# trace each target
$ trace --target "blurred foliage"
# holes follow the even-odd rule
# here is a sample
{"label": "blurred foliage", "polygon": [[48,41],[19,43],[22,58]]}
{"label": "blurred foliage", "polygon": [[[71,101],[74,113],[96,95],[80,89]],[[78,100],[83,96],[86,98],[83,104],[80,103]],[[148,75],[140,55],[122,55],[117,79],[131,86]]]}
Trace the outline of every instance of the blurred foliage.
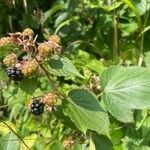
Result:
{"label": "blurred foliage", "polygon": [[[149,70],[150,64],[150,17],[149,13],[150,9],[150,0],[121,0],[117,1],[111,0],[31,0],[0,0],[0,37],[6,36],[8,33],[20,31],[28,27],[33,29],[38,36],[38,42],[45,40],[52,34],[58,34],[61,38],[61,42],[63,46],[63,55],[60,59],[54,55],[45,65],[48,71],[52,74],[52,78],[62,93],[73,95],[70,91],[76,88],[90,88],[89,82],[94,73],[97,77],[102,74],[103,81],[107,81],[105,74],[111,70],[112,72],[108,76],[116,79],[115,83],[120,81],[120,85],[125,83],[119,77],[115,78],[116,73],[121,74],[123,70],[109,69],[104,73],[102,72],[112,65],[133,66],[142,66]],[[74,91],[79,98],[84,98],[83,92],[87,92],[85,99],[81,102],[77,99],[71,96],[71,104],[63,100],[58,104],[54,112],[45,112],[41,117],[35,117],[28,112],[27,108],[29,98],[40,96],[48,91],[52,90],[46,77],[40,77],[32,79],[25,79],[20,83],[12,83],[6,76],[5,68],[2,63],[2,59],[6,53],[0,49],[0,120],[0,150],[22,150],[26,149],[41,150],[60,150],[64,149],[81,150],[89,149],[94,150],[150,150],[150,116],[149,106],[145,106],[148,102],[144,104],[145,109],[140,111],[138,110],[133,111],[134,107],[127,108],[124,103],[120,103],[120,99],[116,106],[115,111],[111,109],[106,101],[100,106],[98,101],[89,106],[86,100],[90,97],[95,100],[95,96],[85,90],[81,91]],[[92,129],[101,134],[101,127],[106,129],[107,137],[91,131]],[[108,135],[108,117],[105,111],[104,104],[109,112],[110,130]],[[104,121],[96,120],[97,116],[96,112],[101,113]],[[128,76],[132,77],[131,69],[130,74],[126,73],[124,79],[130,82]],[[87,124],[89,117],[93,117],[90,127]],[[140,71],[144,74],[141,70],[133,70],[138,77]],[[86,109],[95,109],[94,106],[98,109],[94,113]],[[149,81],[147,75],[145,75],[144,85],[146,86],[146,81]],[[144,80],[139,77],[131,82],[138,81]],[[105,83],[103,83],[98,89],[105,88]],[[7,47],[9,52],[16,47]],[[110,83],[112,89],[117,85]],[[99,94],[97,90],[93,91],[97,96]],[[75,120],[77,115],[80,115],[79,120]],[[133,98],[129,94],[128,100]],[[123,117],[120,111],[127,116]],[[71,148],[68,146],[73,141]],[[121,98],[125,98],[119,92]],[[137,85],[137,88],[142,88],[141,87]],[[76,111],[75,115],[72,111]],[[105,99],[105,94],[102,98]],[[85,107],[78,107],[77,105]],[[116,96],[115,94],[110,96]]]}

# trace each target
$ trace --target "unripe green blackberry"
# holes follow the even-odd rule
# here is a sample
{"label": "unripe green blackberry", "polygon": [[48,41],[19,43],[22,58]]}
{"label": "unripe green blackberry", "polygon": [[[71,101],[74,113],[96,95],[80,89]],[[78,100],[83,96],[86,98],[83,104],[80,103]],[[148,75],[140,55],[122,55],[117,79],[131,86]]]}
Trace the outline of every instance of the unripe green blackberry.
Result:
{"label": "unripe green blackberry", "polygon": [[25,64],[23,64],[22,69],[22,73],[26,76],[31,76],[36,74],[38,70],[38,65],[35,59],[30,59],[32,60],[27,60],[29,61],[25,62]]}
{"label": "unripe green blackberry", "polygon": [[34,34],[34,33],[32,29],[28,28],[26,28],[22,33],[22,35],[27,36],[25,35],[30,36],[32,36],[33,38]]}
{"label": "unripe green blackberry", "polygon": [[49,41],[59,44],[60,42],[60,37],[57,35],[53,35],[49,37],[48,41]]}
{"label": "unripe green blackberry", "polygon": [[53,49],[52,45],[45,43],[41,43],[40,45],[39,43],[38,50],[38,55],[43,58],[47,57],[52,53]]}
{"label": "unripe green blackberry", "polygon": [[13,53],[12,53],[8,55],[3,59],[3,63],[8,67],[10,67],[14,65],[15,63],[16,65],[17,59],[17,55]]}
{"label": "unripe green blackberry", "polygon": [[0,39],[0,46],[4,46],[9,44],[13,44],[13,40],[9,37],[4,37]]}

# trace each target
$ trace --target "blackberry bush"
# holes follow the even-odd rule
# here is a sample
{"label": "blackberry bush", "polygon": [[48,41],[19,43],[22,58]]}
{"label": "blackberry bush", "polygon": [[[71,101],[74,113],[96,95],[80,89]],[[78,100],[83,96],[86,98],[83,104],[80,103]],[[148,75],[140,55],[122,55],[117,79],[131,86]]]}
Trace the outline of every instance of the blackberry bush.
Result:
{"label": "blackberry bush", "polygon": [[[0,150],[86,150],[150,150],[150,46],[150,0],[123,0],[119,1],[111,0],[56,0],[50,1],[30,0],[1,0],[0,3]],[[17,81],[23,76],[23,81],[19,82],[11,82],[5,77],[6,71],[10,79]],[[27,28],[15,33],[8,33],[26,26]],[[30,100],[28,108],[24,106]],[[60,43],[64,45],[63,50]],[[49,114],[44,112],[49,110]],[[60,39],[59,35],[64,39]],[[6,37],[1,37],[6,34]]]}

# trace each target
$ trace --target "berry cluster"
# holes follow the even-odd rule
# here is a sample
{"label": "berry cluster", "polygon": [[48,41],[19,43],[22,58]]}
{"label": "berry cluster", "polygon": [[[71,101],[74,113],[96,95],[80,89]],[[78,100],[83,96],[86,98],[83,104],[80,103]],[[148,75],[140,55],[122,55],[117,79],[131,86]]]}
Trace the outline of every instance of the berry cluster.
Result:
{"label": "berry cluster", "polygon": [[[23,31],[24,32],[9,33],[9,37],[4,37],[0,39],[0,47],[13,45],[17,47],[18,47],[19,53],[13,51],[9,54],[3,59],[3,64],[7,67],[6,71],[9,78],[14,81],[20,81],[25,77],[31,77],[36,75],[43,68],[42,63],[46,60],[53,54],[58,54],[60,53],[62,48],[59,44],[60,44],[60,37],[56,35],[53,35],[49,37],[47,41],[45,41],[42,43],[38,43],[36,42],[37,36],[34,37],[34,33],[32,29],[28,28]],[[29,106],[29,109],[31,113],[37,116],[42,114],[44,111],[45,106],[51,111],[54,107],[57,101],[58,97],[55,93],[48,93],[46,94],[40,98],[36,99],[32,99],[32,100]],[[18,57],[17,53],[18,54],[20,55]]]}
{"label": "berry cluster", "polygon": [[38,56],[42,59],[44,59],[51,55],[53,53],[57,53],[58,55],[61,51],[61,46],[59,46],[60,40],[59,36],[55,35],[51,35],[53,36],[50,36],[47,42],[41,43],[39,44],[38,49]]}
{"label": "berry cluster", "polygon": [[59,54],[61,51],[61,46],[59,45],[60,41],[60,40],[59,36],[55,35],[50,36],[48,40],[49,41],[45,41],[42,43],[37,43],[36,40],[37,36],[34,37],[34,33],[32,29],[28,28],[23,31],[24,32],[9,33],[9,37],[4,37],[0,39],[0,47],[12,44],[14,44],[19,47],[19,50],[21,50],[21,54],[23,54],[23,57],[18,59],[18,56],[14,53],[13,52],[7,55],[3,60],[4,65],[7,67],[7,74],[10,79],[16,81],[20,81],[22,80],[24,76],[29,77],[35,76],[39,71],[40,70],[39,63],[41,63],[50,56],[52,55],[50,54]]}

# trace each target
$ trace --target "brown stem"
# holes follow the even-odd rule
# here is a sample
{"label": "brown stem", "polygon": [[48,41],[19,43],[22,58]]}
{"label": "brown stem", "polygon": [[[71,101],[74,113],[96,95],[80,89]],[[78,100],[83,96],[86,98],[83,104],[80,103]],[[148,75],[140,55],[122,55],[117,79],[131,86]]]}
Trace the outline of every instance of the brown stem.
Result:
{"label": "brown stem", "polygon": [[26,146],[28,150],[31,150],[28,146],[18,134],[9,126],[6,122],[2,121],[11,131],[15,134],[22,143]]}
{"label": "brown stem", "polygon": [[115,12],[114,14],[114,18],[113,16],[114,24],[114,46],[113,50],[114,48],[113,53],[113,57],[115,61],[115,57],[116,59],[119,55],[118,46],[118,19],[117,21],[118,16],[115,15]]}

